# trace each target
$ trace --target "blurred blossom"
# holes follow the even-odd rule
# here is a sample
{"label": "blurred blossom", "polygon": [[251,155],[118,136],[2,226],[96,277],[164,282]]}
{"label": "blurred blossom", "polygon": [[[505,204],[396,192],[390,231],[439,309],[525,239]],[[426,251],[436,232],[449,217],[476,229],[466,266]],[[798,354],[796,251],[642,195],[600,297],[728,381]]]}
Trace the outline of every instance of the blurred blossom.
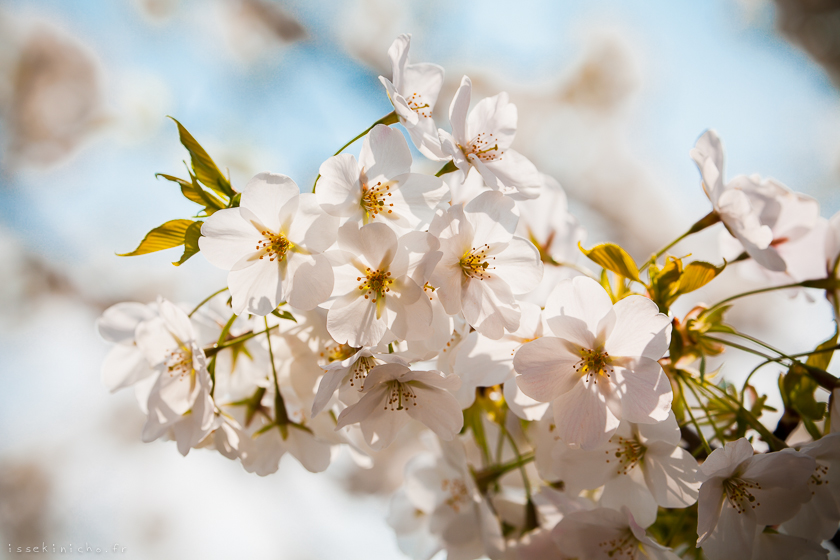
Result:
{"label": "blurred blossom", "polygon": [[596,112],[616,109],[626,102],[640,87],[640,76],[636,61],[626,44],[618,38],[605,34],[600,40],[595,41],[589,46],[586,54],[559,90],[559,98],[562,102],[590,109]]}
{"label": "blurred blossom", "polygon": [[152,23],[158,24],[166,22],[171,19],[177,10],[180,0],[133,0],[133,4],[144,17]]}
{"label": "blurred blossom", "polygon": [[216,15],[228,46],[237,57],[248,63],[274,55],[276,48],[306,39],[308,34],[303,25],[277,2],[266,0],[225,0],[217,4]]}
{"label": "blurred blossom", "polygon": [[163,116],[172,113],[174,109],[172,94],[164,79],[156,74],[134,70],[130,70],[122,74],[117,80],[116,113],[114,124],[118,138],[130,144],[136,144],[149,140],[155,136],[168,121]]}
{"label": "blurred blossom", "polygon": [[0,527],[0,533],[8,542],[27,543],[39,542],[47,538],[48,518],[51,490],[49,478],[37,463],[8,461],[0,465]]}
{"label": "blurred blossom", "polygon": [[776,0],[777,25],[782,34],[801,47],[824,68],[836,86],[840,86],[840,4],[835,0]]}
{"label": "blurred blossom", "polygon": [[27,32],[23,33],[18,44],[14,45],[14,62],[6,67],[6,71],[0,79],[8,83],[4,87],[9,93],[1,108],[8,134],[5,148],[13,165],[19,163],[41,166],[55,163],[70,155],[89,134],[103,124],[104,118],[101,71],[95,54],[78,40],[45,23],[37,23]]}

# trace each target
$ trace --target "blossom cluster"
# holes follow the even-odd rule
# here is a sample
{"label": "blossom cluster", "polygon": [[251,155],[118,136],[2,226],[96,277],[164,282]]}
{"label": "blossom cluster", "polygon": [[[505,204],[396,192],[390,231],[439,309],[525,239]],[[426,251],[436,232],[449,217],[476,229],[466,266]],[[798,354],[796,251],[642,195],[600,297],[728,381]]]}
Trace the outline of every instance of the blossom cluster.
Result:
{"label": "blossom cluster", "polygon": [[[274,473],[286,452],[311,472],[323,472],[343,449],[361,469],[388,468],[388,447],[411,454],[387,517],[402,550],[415,560],[425,560],[443,550],[448,558],[697,558],[700,548],[708,559],[823,558],[840,521],[840,412],[824,403],[839,383],[827,370],[838,335],[809,353],[790,356],[724,323],[724,314],[741,293],[712,306],[699,304],[681,320],[669,312],[674,301],[714,280],[726,266],[669,255],[673,242],[640,266],[619,246],[609,243],[583,249],[584,230],[568,211],[563,188],[512,147],[517,129],[517,109],[504,92],[471,105],[472,84],[465,75],[449,107],[449,131],[438,128],[433,116],[445,72],[438,65],[409,63],[410,36],[402,35],[391,46],[392,79],[380,78],[394,110],[364,132],[358,157],[342,150],[321,164],[313,192],[305,192],[286,174],[260,173],[237,191],[181,123],[178,131],[193,160],[188,180],[162,174],[201,207],[201,220],[176,219],[150,232],[131,256],[184,245],[180,264],[197,253],[227,273],[227,286],[192,307],[166,301],[114,304],[98,321],[99,333],[114,345],[102,367],[102,380],[111,391],[132,387],[146,419],[142,440],[171,439],[184,456],[193,448],[213,449],[259,476]],[[676,241],[721,222],[721,250],[732,266],[758,270],[770,289],[822,290],[836,308],[840,218],[821,219],[817,202],[771,179],[741,175],[725,181],[721,140],[708,130],[691,151],[713,209]],[[765,426],[765,399],[752,387],[713,382],[705,362],[728,349],[755,353],[786,368],[779,381],[786,410],[775,431]],[[414,172],[411,142],[418,153],[442,166],[435,176]],[[797,426],[808,435],[796,450],[785,442]]]}

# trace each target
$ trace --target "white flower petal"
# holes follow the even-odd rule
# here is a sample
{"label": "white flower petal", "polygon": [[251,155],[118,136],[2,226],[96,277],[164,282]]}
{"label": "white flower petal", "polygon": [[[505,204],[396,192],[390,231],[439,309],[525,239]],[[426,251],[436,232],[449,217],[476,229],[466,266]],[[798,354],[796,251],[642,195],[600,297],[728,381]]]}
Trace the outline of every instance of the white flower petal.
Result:
{"label": "white flower petal", "polygon": [[617,388],[621,397],[621,410],[622,418],[630,422],[647,424],[664,421],[668,416],[673,395],[670,382],[657,361],[646,358],[640,358],[626,367],[615,367],[612,382]]}
{"label": "white flower petal", "polygon": [[561,339],[551,337],[543,337],[525,344],[516,352],[513,361],[513,365],[518,375],[516,379],[517,384],[524,394],[541,402],[550,402],[573,389],[580,383],[581,375],[573,368],[580,360],[579,356],[572,354]]}
{"label": "white flower petal", "polygon": [[644,357],[654,360],[659,360],[669,348],[671,325],[669,318],[665,315],[660,313],[655,303],[649,299],[642,296],[631,295],[619,301],[613,306],[612,310],[615,315],[614,325],[607,338],[604,349],[614,357]]}

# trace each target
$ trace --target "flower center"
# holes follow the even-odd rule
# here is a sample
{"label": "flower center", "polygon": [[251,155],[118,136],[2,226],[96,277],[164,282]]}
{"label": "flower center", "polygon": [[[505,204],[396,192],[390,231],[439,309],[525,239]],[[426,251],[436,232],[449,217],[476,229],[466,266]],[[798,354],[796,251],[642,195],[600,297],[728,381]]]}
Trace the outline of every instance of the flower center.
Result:
{"label": "flower center", "polygon": [[372,357],[365,356],[359,358],[351,367],[349,379],[349,383],[353,388],[356,382],[359,382],[359,390],[363,389],[364,382],[370,370],[374,368],[377,364],[375,359]]}
{"label": "flower center", "polygon": [[638,541],[635,537],[629,527],[626,531],[614,538],[598,543],[599,548],[604,549],[609,558],[627,559],[630,560],[635,559],[638,551]]}
{"label": "flower center", "polygon": [[812,474],[808,484],[811,488],[811,494],[815,496],[817,488],[818,487],[829,483],[828,477],[829,466],[817,464],[814,474]]}
{"label": "flower center", "polygon": [[760,484],[754,481],[741,479],[736,477],[732,477],[723,481],[723,488],[730,503],[740,515],[750,509],[755,509],[760,504],[750,491],[756,489],[761,490]]}
{"label": "flower center", "polygon": [[582,348],[581,353],[582,359],[573,367],[584,379],[587,382],[591,381],[597,385],[599,376],[605,376],[610,379],[613,369],[610,365],[611,361],[608,352]]}
{"label": "flower center", "polygon": [[469,278],[477,278],[481,280],[490,277],[486,270],[494,268],[489,265],[488,259],[493,261],[495,257],[488,257],[490,246],[486,244],[477,248],[472,248],[465,252],[461,258],[459,263],[464,275]]}
{"label": "flower center", "polygon": [[362,282],[358,288],[363,291],[365,299],[369,299],[371,295],[374,303],[379,299],[384,298],[385,294],[390,291],[390,286],[394,281],[391,277],[391,272],[376,270],[374,271],[367,267],[365,277],[357,277],[357,281]]}
{"label": "flower center", "polygon": [[342,361],[350,357],[355,353],[357,349],[352,347],[345,343],[346,344],[335,344],[327,345],[324,352],[321,352],[321,357],[326,359],[328,363],[339,361]]}
{"label": "flower center", "polygon": [[165,359],[166,366],[171,377],[177,376],[181,378],[190,375],[194,372],[192,352],[188,349],[180,348],[170,352]]}
{"label": "flower center", "polygon": [[430,118],[431,116],[431,109],[428,103],[423,102],[421,94],[415,92],[410,97],[406,98],[406,101],[410,109],[411,109],[419,115],[423,117]]}
{"label": "flower center", "polygon": [[481,131],[475,138],[470,141],[466,147],[458,145],[468,159],[470,155],[474,155],[484,162],[496,161],[501,159],[503,152],[499,150],[498,142],[494,137],[493,133],[488,134]]}
{"label": "flower center", "polygon": [[384,212],[388,214],[392,213],[391,207],[393,207],[393,203],[389,203],[386,207],[386,198],[392,196],[390,189],[390,183],[387,182],[383,185],[381,181],[373,185],[369,185],[365,182],[362,183],[362,195],[360,204],[364,211],[367,220],[374,219],[379,213]]}
{"label": "flower center", "polygon": [[417,406],[415,394],[410,386],[394,380],[389,382],[388,381],[389,389],[388,399],[383,409],[392,411],[401,410],[410,405]]}
{"label": "flower center", "polygon": [[470,502],[467,486],[461,479],[444,479],[441,483],[441,487],[442,491],[450,495],[443,501],[457,513]]}
{"label": "flower center", "polygon": [[275,260],[282,261],[287,251],[293,247],[293,244],[281,233],[276,234],[267,230],[260,232],[265,237],[257,243],[256,250],[265,252],[258,258],[262,259],[268,255],[270,262]]}
{"label": "flower center", "polygon": [[[617,460],[617,474],[628,474],[643,458],[647,448],[634,439],[627,439],[620,436],[613,436],[609,441],[617,445],[617,449],[613,450],[606,450],[605,452],[608,456],[613,455]],[[611,463],[611,459],[607,459],[607,463]]]}

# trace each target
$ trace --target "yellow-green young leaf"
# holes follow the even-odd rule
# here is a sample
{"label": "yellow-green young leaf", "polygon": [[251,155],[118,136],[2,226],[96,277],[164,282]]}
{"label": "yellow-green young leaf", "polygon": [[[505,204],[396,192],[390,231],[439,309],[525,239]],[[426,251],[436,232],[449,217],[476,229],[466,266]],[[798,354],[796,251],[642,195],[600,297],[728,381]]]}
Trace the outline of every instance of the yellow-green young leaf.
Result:
{"label": "yellow-green young leaf", "polygon": [[833,356],[834,350],[826,350],[837,345],[838,335],[837,330],[831,339],[829,339],[817,346],[816,351],[825,350],[825,351],[812,354],[807,358],[807,365],[815,367],[823,370],[827,370]]}
{"label": "yellow-green young leaf", "polygon": [[296,319],[289,311],[285,310],[280,312],[277,308],[270,313],[278,318],[290,320],[297,323]]}
{"label": "yellow-green young leaf", "polygon": [[826,408],[826,403],[816,401],[814,394],[819,385],[808,375],[807,370],[795,362],[785,376],[781,385],[786,396],[785,401],[797,412],[803,417],[816,421],[820,420],[825,416]]}
{"label": "yellow-green young leaf", "polygon": [[718,267],[710,263],[702,261],[695,261],[690,263],[686,266],[680,279],[678,291],[682,295],[696,290],[707,284],[723,271],[726,265],[725,264]]}
{"label": "yellow-green young leaf", "polygon": [[179,266],[188,260],[192,256],[200,251],[198,240],[201,236],[201,227],[203,223],[202,221],[194,221],[187,229],[184,235],[184,252],[179,260],[171,263],[176,266]]}
{"label": "yellow-green young leaf", "polygon": [[198,183],[194,176],[190,175],[191,181],[186,180],[166,174],[158,173],[155,177],[160,177],[178,184],[184,197],[191,201],[203,206],[206,214],[210,215],[219,209],[225,208],[226,204],[210,193],[204,190]]}
{"label": "yellow-green young leaf", "polygon": [[581,251],[590,259],[604,268],[624,277],[640,282],[638,267],[630,255],[622,248],[616,244],[608,243],[597,245],[591,249],[587,250],[579,242],[578,245]]}
{"label": "yellow-green young leaf", "polygon": [[212,159],[203,148],[187,130],[175,119],[170,117],[178,126],[180,141],[189,152],[191,156],[191,162],[194,173],[199,181],[206,186],[219,194],[229,198],[233,196],[234,192],[229,182],[220,171]]}
{"label": "yellow-green young leaf", "polygon": [[185,236],[188,229],[194,222],[187,219],[180,219],[176,220],[172,220],[150,231],[144,238],[136,249],[130,253],[118,254],[118,256],[136,256],[150,253],[183,245],[185,242]]}

